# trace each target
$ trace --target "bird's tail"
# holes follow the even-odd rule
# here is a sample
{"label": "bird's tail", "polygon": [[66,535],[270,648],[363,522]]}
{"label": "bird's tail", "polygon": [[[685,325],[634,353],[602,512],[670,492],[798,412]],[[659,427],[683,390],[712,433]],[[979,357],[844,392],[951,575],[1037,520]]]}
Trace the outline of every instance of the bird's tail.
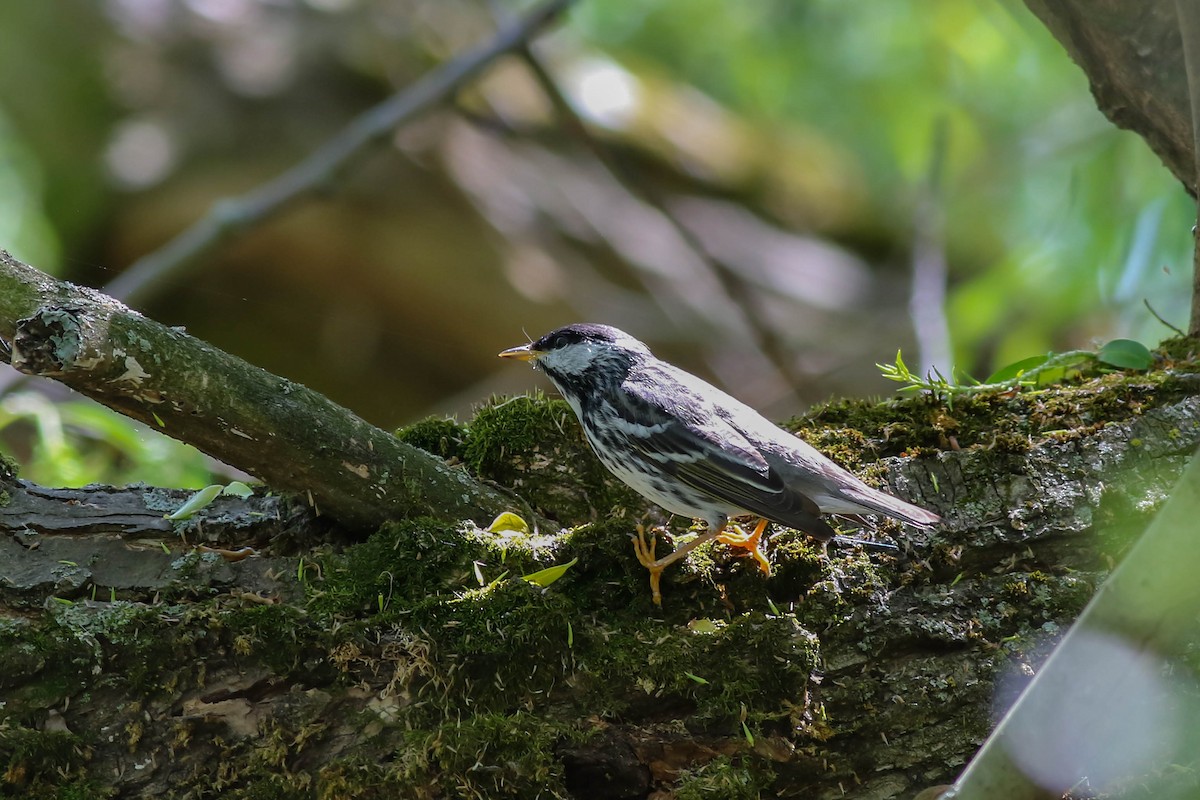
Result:
{"label": "bird's tail", "polygon": [[864,510],[882,514],[921,528],[929,528],[941,523],[941,518],[936,514],[883,492],[863,486],[861,487],[843,487],[841,493],[845,499],[862,506]]}

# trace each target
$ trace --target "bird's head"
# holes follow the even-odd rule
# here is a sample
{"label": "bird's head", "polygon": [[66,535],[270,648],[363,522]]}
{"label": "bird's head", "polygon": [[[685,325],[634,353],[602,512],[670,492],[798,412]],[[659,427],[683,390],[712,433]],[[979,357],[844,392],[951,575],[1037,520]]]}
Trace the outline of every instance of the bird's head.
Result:
{"label": "bird's head", "polygon": [[511,348],[500,353],[500,357],[530,361],[534,367],[545,372],[565,395],[580,384],[622,380],[635,360],[651,355],[648,348],[635,338],[615,328],[604,325],[580,323],[559,328],[526,345]]}

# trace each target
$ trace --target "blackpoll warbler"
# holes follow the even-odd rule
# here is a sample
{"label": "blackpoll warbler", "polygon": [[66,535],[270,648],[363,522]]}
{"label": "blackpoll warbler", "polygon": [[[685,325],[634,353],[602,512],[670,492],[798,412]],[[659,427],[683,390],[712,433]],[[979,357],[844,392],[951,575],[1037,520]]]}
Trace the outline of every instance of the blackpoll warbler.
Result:
{"label": "blackpoll warbler", "polygon": [[[594,324],[574,324],[555,330],[532,343],[500,352],[500,357],[526,360],[545,373],[574,410],[591,445],[603,464],[626,484],[670,512],[705,521],[709,530],[661,559],[654,559],[654,545],[640,528],[634,542],[638,560],[649,569],[654,602],[661,605],[659,585],[662,569],[712,538],[750,551],[767,575],[771,567],[758,546],[768,522],[777,522],[827,542],[837,534],[819,515],[878,513],[924,528],[940,522],[937,515],[872,488],[792,434],[774,425],[753,409],[697,377],[656,358],[643,343],[616,328]],[[729,519],[749,515],[761,518],[752,533],[746,534]]]}

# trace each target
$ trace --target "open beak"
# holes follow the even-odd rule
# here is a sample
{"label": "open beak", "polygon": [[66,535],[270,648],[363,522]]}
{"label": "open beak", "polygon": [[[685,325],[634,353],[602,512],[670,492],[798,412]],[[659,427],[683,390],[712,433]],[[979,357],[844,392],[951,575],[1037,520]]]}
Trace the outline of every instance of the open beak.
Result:
{"label": "open beak", "polygon": [[541,357],[542,353],[532,349],[532,344],[528,344],[505,350],[499,353],[499,357],[517,359],[524,361],[532,361]]}

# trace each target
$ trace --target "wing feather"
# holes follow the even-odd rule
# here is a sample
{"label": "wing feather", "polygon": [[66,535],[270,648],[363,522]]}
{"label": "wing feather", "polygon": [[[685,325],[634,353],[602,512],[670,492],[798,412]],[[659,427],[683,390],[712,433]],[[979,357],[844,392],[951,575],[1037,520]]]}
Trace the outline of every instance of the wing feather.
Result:
{"label": "wing feather", "polygon": [[782,477],[743,434],[708,406],[708,401],[680,381],[668,386],[656,385],[653,393],[645,390],[643,381],[628,381],[613,408],[624,424],[622,428],[630,452],[664,470],[686,485],[745,511],[824,539],[832,538],[836,532],[819,517],[819,507],[813,499],[785,483]]}

